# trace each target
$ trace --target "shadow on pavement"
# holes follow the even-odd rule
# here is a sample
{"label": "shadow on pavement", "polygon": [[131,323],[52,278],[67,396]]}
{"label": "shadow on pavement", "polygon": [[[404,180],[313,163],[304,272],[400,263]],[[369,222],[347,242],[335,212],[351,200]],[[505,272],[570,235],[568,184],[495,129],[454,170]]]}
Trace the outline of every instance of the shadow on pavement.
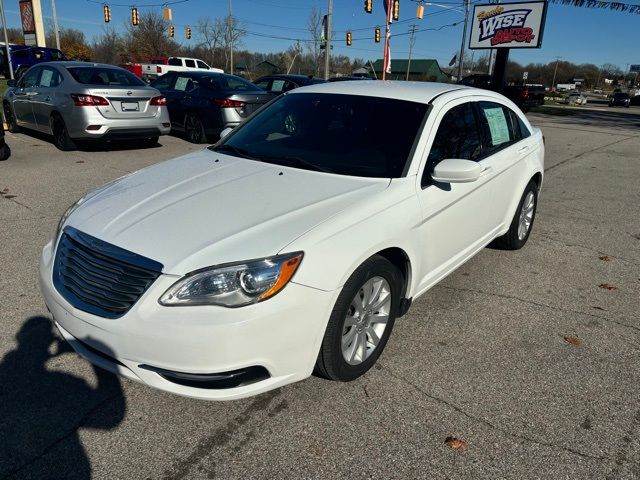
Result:
{"label": "shadow on pavement", "polygon": [[575,108],[542,106],[530,109],[530,113],[569,118],[573,125],[619,128],[638,129],[640,126],[640,110],[633,109],[625,109],[625,111],[610,111],[594,110]]}
{"label": "shadow on pavement", "polygon": [[107,430],[115,428],[124,418],[126,406],[118,376],[94,367],[96,382],[95,388],[82,378],[55,370],[56,357],[73,351],[68,344],[54,335],[51,320],[39,316],[28,319],[16,336],[19,346],[4,356],[0,363],[0,478],[91,479],[91,465],[78,436],[78,428],[85,428]]}
{"label": "shadow on pavement", "polygon": [[[92,152],[111,151],[136,150],[152,149],[162,147],[161,143],[154,143],[143,139],[131,140],[127,139],[119,140],[90,140],[86,141],[77,141],[76,144],[78,151]],[[22,135],[34,138],[53,145],[53,141],[51,136],[44,133],[23,128],[15,135]],[[162,137],[160,137],[160,142],[162,141]]]}

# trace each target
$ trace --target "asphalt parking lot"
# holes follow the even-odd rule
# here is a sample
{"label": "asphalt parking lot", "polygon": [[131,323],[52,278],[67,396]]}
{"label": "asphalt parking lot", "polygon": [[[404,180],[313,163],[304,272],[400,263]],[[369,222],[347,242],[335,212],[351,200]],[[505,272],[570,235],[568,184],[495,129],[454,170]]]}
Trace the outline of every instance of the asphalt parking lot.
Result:
{"label": "asphalt parking lot", "polygon": [[14,155],[0,166],[0,478],[193,479],[332,478],[368,479],[453,478],[640,479],[640,111],[549,110],[528,114],[533,124],[541,127],[547,140],[546,175],[535,226],[528,245],[517,253],[486,249],[420,299],[397,324],[377,367],[359,380],[344,385],[314,378],[250,399],[226,403],[209,403],[175,396],[96,370],[57,339],[37,289],[38,257],[66,207],[89,190],[133,170],[200,148],[174,137],[161,137],[162,147],[60,153],[43,138],[6,134]]}

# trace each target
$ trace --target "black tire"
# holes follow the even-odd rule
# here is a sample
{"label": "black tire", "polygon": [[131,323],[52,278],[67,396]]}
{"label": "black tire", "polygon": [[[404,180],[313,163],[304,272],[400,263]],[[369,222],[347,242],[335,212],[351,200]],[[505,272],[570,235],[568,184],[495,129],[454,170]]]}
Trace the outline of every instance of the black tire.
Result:
{"label": "black tire", "polygon": [[185,134],[188,141],[192,143],[198,144],[202,143],[206,141],[206,136],[204,128],[202,122],[196,113],[191,112],[186,115],[185,120]]}
{"label": "black tire", "polygon": [[53,133],[53,143],[60,151],[73,151],[77,149],[77,145],[69,135],[66,125],[62,117],[58,113],[51,116],[51,129]]}
{"label": "black tire", "polygon": [[159,136],[153,136],[155,137],[151,137],[144,140],[144,145],[147,147],[154,147],[158,144],[159,140]]}
{"label": "black tire", "polygon": [[11,108],[8,102],[4,102],[3,107],[5,118],[7,125],[7,130],[12,133],[20,133],[20,128],[17,124]]}
{"label": "black tire", "polygon": [[8,159],[11,155],[11,151],[9,146],[4,142],[3,141],[0,147],[0,161],[3,161]]}
{"label": "black tire", "polygon": [[[363,263],[350,277],[345,284],[337,300],[330,317],[315,367],[315,373],[327,379],[346,382],[354,380],[368,371],[375,363],[383,351],[392,330],[400,301],[400,293],[403,283],[402,275],[394,265],[382,256],[375,255]],[[391,301],[388,313],[388,320],[377,345],[365,360],[356,365],[349,364],[344,357],[342,351],[342,337],[345,332],[345,323],[347,315],[350,311],[352,302],[361,291],[366,282],[375,277],[381,277],[387,281],[390,288]]]}
{"label": "black tire", "polygon": [[[521,198],[507,233],[495,240],[493,245],[498,248],[506,250],[516,250],[521,248],[526,244],[534,224],[537,207],[538,193],[538,188],[535,182],[530,181],[524,191]],[[523,210],[523,205],[531,192],[533,196],[533,208],[529,225],[523,237],[519,236],[520,217]]]}

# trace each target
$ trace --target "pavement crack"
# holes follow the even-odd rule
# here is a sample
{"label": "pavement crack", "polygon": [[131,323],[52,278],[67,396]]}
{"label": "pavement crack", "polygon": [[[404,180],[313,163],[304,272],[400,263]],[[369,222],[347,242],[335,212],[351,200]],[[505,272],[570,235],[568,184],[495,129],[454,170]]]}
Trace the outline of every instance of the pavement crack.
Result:
{"label": "pavement crack", "polygon": [[442,288],[450,290],[486,295],[506,299],[514,300],[531,305],[567,313],[573,313],[599,319],[606,322],[615,324],[619,326],[634,330],[636,332],[640,332],[640,327],[599,315],[587,312],[563,308],[533,301],[521,298],[516,296],[492,292],[488,292],[480,290],[462,287],[454,287],[443,285],[436,285],[436,288]]}
{"label": "pavement crack", "polygon": [[443,398],[433,395],[420,386],[402,376],[397,374],[384,365],[381,369],[391,376],[410,386],[426,397],[440,404],[441,404],[473,421],[484,425],[509,437],[530,443],[555,449],[559,449],[571,454],[584,458],[601,461],[611,461],[611,458],[604,456],[597,456],[588,454],[564,445],[560,445],[533,438],[523,435],[517,434],[496,425],[484,418],[472,414],[451,402]]}
{"label": "pavement crack", "polygon": [[600,250],[580,244],[574,242],[570,243],[559,239],[554,238],[547,234],[538,232],[538,236],[559,244],[569,248],[581,248],[588,251],[593,252],[599,255],[605,255],[609,256],[614,259],[630,264],[634,266],[640,266],[639,262],[622,257]]}
{"label": "pavement crack", "polygon": [[0,198],[4,198],[4,199],[12,202],[22,207],[28,209],[26,210],[32,211],[32,208],[25,204],[19,201],[14,198],[9,198],[3,195],[0,195]]}
{"label": "pavement crack", "polygon": [[634,136],[626,136],[626,137],[604,145],[599,146],[584,152],[582,152],[559,162],[549,167],[545,168],[545,172],[548,172],[571,161],[579,158],[583,156],[622,142],[635,138]]}

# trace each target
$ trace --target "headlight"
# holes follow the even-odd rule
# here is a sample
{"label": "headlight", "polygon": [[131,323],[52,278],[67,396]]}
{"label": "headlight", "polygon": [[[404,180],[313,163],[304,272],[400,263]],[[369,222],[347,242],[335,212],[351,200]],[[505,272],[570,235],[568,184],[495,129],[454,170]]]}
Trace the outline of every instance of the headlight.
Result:
{"label": "headlight", "polygon": [[300,264],[303,256],[302,252],[288,254],[252,261],[220,266],[194,272],[184,277],[168,289],[160,298],[159,303],[165,306],[216,305],[228,307],[239,307],[263,301],[277,294],[290,281]]}
{"label": "headlight", "polygon": [[82,197],[69,207],[64,213],[60,219],[58,223],[53,241],[54,245],[57,241],[64,225],[71,214],[80,206],[88,200],[94,197],[100,193],[131,174],[127,174],[103,185],[100,187],[88,193]]}

